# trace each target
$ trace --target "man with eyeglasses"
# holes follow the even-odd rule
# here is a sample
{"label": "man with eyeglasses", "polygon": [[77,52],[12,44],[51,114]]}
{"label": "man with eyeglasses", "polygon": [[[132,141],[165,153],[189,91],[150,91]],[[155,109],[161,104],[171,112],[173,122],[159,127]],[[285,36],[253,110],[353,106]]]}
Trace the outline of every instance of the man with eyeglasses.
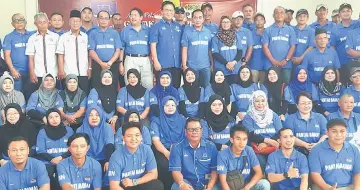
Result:
{"label": "man with eyeglasses", "polygon": [[[351,94],[354,98],[354,107],[353,111],[356,113],[360,113],[360,67],[354,67],[350,69],[350,76],[349,78],[352,83],[351,86],[350,86],[341,92],[341,95],[346,94]],[[359,64],[360,64],[360,62],[356,62]]]}
{"label": "man with eyeglasses", "polygon": [[175,182],[172,186],[172,190],[216,190],[221,189],[216,185],[217,177],[216,171],[217,159],[217,151],[216,147],[212,142],[202,138],[202,127],[199,119],[195,118],[188,118],[186,122],[185,130],[186,138],[171,148],[169,163],[169,169],[172,173],[173,178]]}
{"label": "man with eyeglasses", "polygon": [[15,28],[12,32],[6,35],[4,41],[3,45],[4,57],[7,65],[11,74],[14,79],[14,89],[22,92],[25,94],[25,97],[29,97],[31,95],[26,95],[27,94],[25,82],[29,81],[29,68],[28,57],[25,53],[27,43],[29,38],[35,31],[30,32],[26,30],[26,26],[27,22],[24,16],[20,13],[17,13],[12,16],[12,26]]}
{"label": "man with eyeglasses", "polygon": [[123,28],[123,26],[122,17],[120,13],[114,13],[111,18],[113,27],[119,34]]}

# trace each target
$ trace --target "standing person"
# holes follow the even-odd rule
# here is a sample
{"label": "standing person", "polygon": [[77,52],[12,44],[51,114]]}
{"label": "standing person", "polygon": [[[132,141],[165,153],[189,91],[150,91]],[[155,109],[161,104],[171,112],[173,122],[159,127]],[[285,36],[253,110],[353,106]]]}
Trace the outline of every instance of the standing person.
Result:
{"label": "standing person", "polygon": [[[211,68],[213,68],[213,62],[211,56],[210,44],[212,37],[211,31],[204,26],[203,27],[204,18],[204,14],[201,10],[197,9],[192,12],[193,26],[187,27],[184,30],[182,37],[182,66],[184,71],[189,67],[196,71],[200,78],[200,83],[203,88],[207,87],[210,83],[211,72]],[[208,5],[206,9],[209,9]]]}
{"label": "standing person", "polygon": [[14,78],[14,88],[15,90],[23,92],[27,98],[30,97],[27,86],[29,79],[29,60],[27,55],[25,55],[26,46],[29,38],[34,32],[29,32],[26,28],[27,22],[24,16],[21,13],[17,13],[12,16],[12,26],[15,27],[13,31],[5,36],[3,45],[4,57],[6,63],[8,67],[12,77]]}
{"label": "standing person", "polygon": [[109,27],[110,18],[110,14],[106,11],[100,11],[97,16],[97,19],[99,26],[91,32],[89,34],[89,42],[88,46],[89,54],[92,60],[91,67],[91,74],[92,78],[91,83],[93,88],[99,88],[101,85],[101,79],[99,73],[103,70],[108,69],[112,72],[112,76],[114,79],[111,86],[115,89],[118,89],[119,67],[119,59],[120,49],[123,49],[121,42],[119,34],[113,29]]}
{"label": "standing person", "polygon": [[342,91],[341,94],[351,94],[354,98],[354,106],[355,104],[353,111],[356,113],[360,113],[360,67],[353,67],[355,68],[351,68],[349,78],[352,83],[350,86]]}
{"label": "standing person", "polygon": [[[69,32],[64,33],[60,38],[58,43],[56,52],[58,55],[58,79],[63,80],[67,75],[71,74],[75,74],[78,78],[79,87],[87,94],[89,94],[90,89],[89,79],[91,75],[91,66],[88,61],[88,49],[87,51],[88,43],[88,37],[86,33],[80,31],[81,23],[81,15],[80,11],[76,10],[71,10],[70,15],[69,24],[71,28]],[[64,80],[61,88],[66,89],[66,84]]]}
{"label": "standing person", "polygon": [[265,65],[265,70],[272,66],[282,67],[283,77],[282,81],[289,83],[291,76],[291,70],[292,64],[290,59],[292,58],[295,51],[295,46],[297,42],[295,33],[292,27],[289,26],[284,23],[285,15],[285,8],[277,6],[274,10],[274,15],[275,23],[268,27],[263,34],[262,38],[263,48],[266,57],[267,57]]}
{"label": "standing person", "polygon": [[249,65],[252,73],[252,79],[254,83],[259,83],[257,82],[263,83],[265,79],[264,63],[265,63],[266,58],[262,48],[262,36],[264,32],[265,28],[264,27],[266,22],[265,17],[262,13],[258,13],[254,16],[254,20],[255,28],[252,32],[253,40],[254,44],[253,46],[252,55],[249,61]]}
{"label": "standing person", "polygon": [[90,34],[90,32],[98,27],[97,25],[93,24],[93,12],[91,8],[89,7],[84,7],[81,11],[81,19],[82,21],[80,30],[88,35]]}
{"label": "standing person", "polygon": [[352,29],[354,30],[349,31],[346,41],[345,49],[346,49],[347,56],[348,60],[347,59],[348,63],[349,63],[353,61],[360,61],[360,29],[358,28]]}
{"label": "standing person", "polygon": [[[218,25],[218,24],[212,22],[213,8],[211,4],[207,2],[201,5],[201,9],[200,9],[203,13],[204,21],[203,26],[210,30],[211,32],[212,37],[214,37],[218,31],[219,26]],[[194,24],[194,21],[193,22]]]}
{"label": "standing person", "polygon": [[244,20],[243,24],[242,28],[243,27],[251,31],[254,31],[256,28],[255,17],[256,17],[254,9],[250,4],[246,4],[242,6],[242,11],[244,15]]}
{"label": "standing person", "polygon": [[185,9],[182,7],[176,7],[175,12],[175,18],[176,22],[178,22],[181,26],[185,26],[187,23],[187,18],[185,13]]}
{"label": "standing person", "polygon": [[334,34],[335,36],[334,29],[336,26],[336,24],[331,21],[330,22],[327,18],[328,14],[328,7],[324,4],[320,4],[316,6],[315,14],[317,18],[317,20],[308,26],[315,29],[316,31],[316,28],[321,28],[326,30],[327,31],[327,35],[328,41],[327,46],[330,47],[331,45],[331,38]]}
{"label": "standing person", "polygon": [[331,16],[332,20],[333,23],[338,24],[340,23],[339,10],[340,9],[334,9],[332,12]]}
{"label": "standing person", "polygon": [[181,84],[181,77],[182,73],[181,66],[181,40],[182,36],[183,28],[180,24],[173,20],[175,9],[173,2],[169,1],[164,1],[161,6],[162,17],[163,17],[160,21],[153,25],[152,25],[150,33],[151,53],[153,61],[153,64],[157,80],[161,71],[165,70],[170,72],[173,77],[173,83],[175,88],[179,88]]}
{"label": "standing person", "polygon": [[120,33],[124,26],[123,25],[122,17],[120,13],[115,13],[111,16],[111,20],[113,28],[114,29],[119,33]]}
{"label": "standing person", "polygon": [[293,16],[294,10],[290,9],[286,9],[286,13],[285,22],[286,25],[291,26],[291,23],[293,19]]}
{"label": "standing person", "polygon": [[61,13],[55,12],[51,14],[50,19],[50,23],[51,27],[50,31],[51,31],[59,35],[60,36],[65,33],[65,30],[63,28],[64,23],[63,16]]}

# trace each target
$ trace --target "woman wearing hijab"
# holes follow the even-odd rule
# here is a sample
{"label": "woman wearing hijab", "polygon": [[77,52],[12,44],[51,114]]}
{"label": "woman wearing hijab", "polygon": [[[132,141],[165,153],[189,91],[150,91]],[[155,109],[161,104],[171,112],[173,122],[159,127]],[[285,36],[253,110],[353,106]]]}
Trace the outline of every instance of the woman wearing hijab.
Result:
{"label": "woman wearing hijab", "polygon": [[[250,107],[242,123],[250,132],[250,133],[254,134],[249,140],[254,143],[258,143],[254,149],[262,150],[264,148],[268,146],[272,146],[278,148],[279,146],[278,142],[275,140],[278,132],[282,127],[281,121],[277,114],[270,109],[268,105],[266,93],[264,91],[258,90],[253,92],[249,101]],[[260,154],[256,154],[260,162],[261,167],[264,171],[267,160],[268,155]]]}
{"label": "woman wearing hijab", "polygon": [[40,130],[38,134],[36,146],[37,153],[37,157],[45,164],[48,172],[48,175],[51,181],[51,189],[61,189],[58,180],[56,169],[56,165],[61,161],[66,158],[70,156],[70,154],[68,151],[67,141],[70,136],[74,133],[70,127],[64,126],[61,120],[61,115],[60,111],[55,108],[52,108],[47,111],[46,116],[48,122],[43,129]]}
{"label": "woman wearing hijab", "polygon": [[121,88],[117,96],[116,107],[117,105],[117,110],[121,115],[125,115],[128,110],[136,110],[139,114],[139,119],[141,119],[146,126],[149,126],[148,115],[150,111],[150,98],[155,99],[155,97],[153,93],[151,98],[149,92],[146,88],[141,85],[141,77],[137,69],[130,69],[127,73],[128,81],[128,85],[125,87]]}
{"label": "woman wearing hijab", "polygon": [[249,67],[245,65],[240,68],[238,72],[239,79],[237,83],[231,86],[233,95],[235,101],[236,102],[232,104],[231,115],[236,118],[236,122],[243,120],[245,116],[249,106],[249,100],[251,97],[253,92],[257,90],[261,90],[266,91],[265,87],[259,83],[258,84],[254,83],[252,79],[252,75],[251,71]]}
{"label": "woman wearing hijab", "polygon": [[153,153],[154,152],[158,167],[159,179],[163,182],[165,189],[169,189],[173,183],[173,179],[171,173],[167,170],[169,170],[169,162],[170,150],[173,145],[179,142],[184,139],[184,129],[186,120],[185,117],[178,113],[177,106],[177,99],[171,96],[167,96],[163,98],[161,103],[160,116],[153,121],[152,120],[151,127],[152,140],[154,147]]}
{"label": "woman wearing hijab", "polygon": [[266,93],[268,94],[268,98],[269,108],[279,115],[280,119],[285,122],[285,116],[288,110],[288,106],[290,102],[294,102],[292,98],[293,98],[290,90],[286,83],[285,84],[282,80],[281,69],[278,67],[272,66],[267,70],[264,84],[266,89]]}
{"label": "woman wearing hijab", "polygon": [[[117,91],[112,84],[113,83],[112,72],[109,70],[102,70],[101,74],[101,86],[97,88],[93,88],[90,92],[89,97],[88,95],[87,105],[90,106],[96,105],[101,108],[104,113],[105,119],[106,122],[110,124],[115,135],[116,123],[117,125],[118,118],[116,110],[116,101]],[[118,79],[113,79],[116,80]]]}
{"label": "woman wearing hijab", "polygon": [[[138,123],[139,122],[142,124],[140,117],[140,116],[137,110],[134,110],[130,109],[129,111],[128,109],[124,116],[124,121],[123,125],[130,122],[134,122]],[[149,129],[146,126],[142,125],[141,133],[142,135],[142,143],[151,146],[152,144],[151,137]],[[116,134],[115,137],[115,148],[118,149],[122,146],[124,145],[122,129],[122,127],[118,129]]]}
{"label": "woman wearing hijab", "polygon": [[29,146],[31,150],[30,151],[30,156],[34,156],[36,153],[35,149],[36,141],[38,133],[38,130],[35,125],[28,120],[19,105],[15,103],[11,103],[6,106],[4,110],[5,116],[5,123],[0,129],[0,167],[6,163],[9,159],[8,154],[8,144],[13,137],[20,136],[25,137],[28,141]]}
{"label": "woman wearing hijab", "polygon": [[21,92],[14,89],[14,80],[12,76],[7,72],[5,72],[0,78],[1,89],[0,92],[0,105],[1,115],[0,124],[2,124],[4,120],[5,122],[5,117],[4,110],[7,105],[11,103],[15,103],[20,105],[23,111],[24,112],[26,105],[25,99],[23,94]]}
{"label": "woman wearing hijab", "polygon": [[83,120],[86,107],[86,100],[87,102],[86,93],[81,89],[80,89],[78,81],[78,77],[74,74],[70,74],[66,76],[65,81],[66,85],[66,89],[65,89],[59,93],[64,103],[64,108],[62,112],[61,110],[62,116],[62,118],[65,119],[64,123],[66,126],[70,126],[74,131],[75,132],[77,128],[81,126]]}
{"label": "woman wearing hijab", "polygon": [[226,16],[222,16],[220,22],[220,26],[218,32],[212,41],[212,55],[215,62],[213,68],[222,70],[229,85],[230,84],[234,84],[237,80],[237,73],[241,65],[240,61],[243,55],[245,56],[246,51],[242,51],[242,45],[240,41],[237,37],[236,32],[232,26],[232,21],[230,17]]}
{"label": "woman wearing hijab", "polygon": [[183,116],[188,117],[196,117],[203,118],[204,116],[204,109],[205,105],[204,94],[204,88],[200,86],[199,82],[198,77],[194,69],[189,68],[185,70],[183,78],[184,79],[184,83],[182,87],[178,89],[180,98],[179,107],[179,111]]}
{"label": "woman wearing hijab", "polygon": [[106,121],[106,117],[104,112],[101,108],[96,105],[92,105],[87,108],[82,126],[77,129],[77,133],[85,133],[89,135],[90,139],[90,148],[87,153],[87,155],[93,158],[98,161],[101,165],[103,169],[103,175],[108,170],[109,160],[111,155],[114,151],[114,133],[111,126]]}
{"label": "woman wearing hijab", "polygon": [[64,104],[62,100],[62,99],[58,93],[58,89],[55,88],[56,82],[56,78],[51,74],[46,74],[43,78],[40,86],[38,90],[31,94],[30,98],[29,98],[26,110],[27,115],[30,117],[30,120],[37,124],[38,128],[41,128],[42,126],[47,124],[46,112],[51,108],[57,108],[57,109],[62,111],[63,109]]}
{"label": "woman wearing hijab", "polygon": [[202,137],[206,138],[210,140],[216,144],[217,150],[222,150],[228,147],[230,135],[230,130],[235,124],[234,120],[229,114],[226,109],[224,101],[222,97],[216,94],[210,97],[206,107],[205,114],[206,128],[203,124],[203,132]]}
{"label": "woman wearing hijab", "polygon": [[326,116],[330,115],[329,114],[337,111],[339,107],[338,104],[339,99],[341,95],[341,90],[343,90],[343,85],[339,82],[337,82],[337,77],[338,79],[337,73],[335,68],[331,66],[328,66],[324,68],[324,69],[321,76],[321,80],[318,86],[318,92],[319,102],[321,106],[325,111],[323,114]]}
{"label": "woman wearing hijab", "polygon": [[227,82],[225,78],[224,72],[220,69],[217,69],[213,72],[211,80],[211,85],[207,86],[205,89],[205,101],[208,102],[210,96],[214,94],[216,94],[220,95],[223,99],[227,108],[227,111],[230,112],[232,102],[234,102],[234,98],[232,94],[232,91],[230,86]]}

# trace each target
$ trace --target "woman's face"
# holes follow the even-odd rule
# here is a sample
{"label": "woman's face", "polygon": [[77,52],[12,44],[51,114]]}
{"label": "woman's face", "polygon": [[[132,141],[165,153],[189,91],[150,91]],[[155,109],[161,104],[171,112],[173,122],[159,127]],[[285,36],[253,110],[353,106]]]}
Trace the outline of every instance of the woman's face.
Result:
{"label": "woman's face", "polygon": [[168,100],[166,104],[164,106],[164,111],[167,115],[171,115],[175,113],[176,111],[176,103],[172,100]]}
{"label": "woman's face", "polygon": [[301,69],[298,74],[297,77],[298,81],[301,82],[305,82],[307,79],[307,72],[303,69]]}
{"label": "woman's face", "polygon": [[266,107],[267,103],[267,99],[266,101],[265,97],[261,96],[259,96],[254,100],[253,104],[254,102],[254,106],[257,111],[264,111]]}
{"label": "woman's face", "polygon": [[50,125],[51,126],[55,127],[59,125],[61,123],[61,119],[60,115],[56,112],[53,112],[49,114],[47,120],[48,118],[48,121]]}
{"label": "woman's face", "polygon": [[278,81],[278,75],[277,74],[274,70],[270,70],[268,74],[268,80],[272,83],[274,83]]}
{"label": "woman's face", "polygon": [[160,77],[160,82],[161,86],[166,87],[170,86],[171,80],[169,75],[165,74]]}
{"label": "woman's face", "polygon": [[53,78],[49,76],[47,77],[45,77],[43,85],[44,85],[44,88],[49,90],[55,88],[55,82]]}
{"label": "woman's face", "polygon": [[13,124],[13,125],[17,123],[20,117],[20,113],[14,108],[9,108],[6,113],[6,117],[8,122],[11,124]]}
{"label": "woman's face", "polygon": [[6,92],[10,92],[14,89],[14,85],[11,79],[5,79],[3,82],[3,90]]}
{"label": "woman's face", "polygon": [[139,122],[139,118],[137,114],[135,113],[131,113],[133,114],[130,114],[128,121],[129,122]]}
{"label": "woman's face", "polygon": [[232,24],[231,20],[230,20],[227,18],[226,18],[222,20],[221,25],[223,30],[229,30],[231,28],[231,24]]}
{"label": "woman's face", "polygon": [[186,76],[186,81],[189,83],[193,83],[194,82],[196,78],[194,73],[191,71],[187,71]]}
{"label": "woman's face", "polygon": [[71,92],[75,92],[77,90],[78,86],[78,82],[74,79],[70,79],[67,83],[67,89]]}
{"label": "woman's face", "polygon": [[300,96],[299,99],[297,106],[298,109],[300,113],[305,114],[309,114],[311,112],[312,108],[313,105],[312,100],[311,100],[308,98],[304,96]]}
{"label": "woman's face", "polygon": [[128,83],[132,86],[133,86],[137,85],[138,81],[138,79],[135,74],[131,73],[130,73],[128,77]]}
{"label": "woman's face", "polygon": [[215,82],[219,84],[223,83],[225,79],[223,72],[219,71],[217,71],[215,75]]}
{"label": "woman's face", "polygon": [[100,117],[98,112],[96,111],[98,110],[93,109],[89,114],[89,116],[88,121],[90,126],[95,127],[99,125],[100,121]]}
{"label": "woman's face", "polygon": [[112,84],[112,77],[110,73],[105,73],[102,78],[102,84],[107,86]]}
{"label": "woman's face", "polygon": [[336,77],[336,73],[332,70],[328,70],[325,74],[324,79],[329,82],[331,82],[335,81]]}
{"label": "woman's face", "polygon": [[243,68],[240,73],[240,79],[245,82],[246,81],[248,81],[250,77],[250,70],[247,68]]}
{"label": "woman's face", "polygon": [[221,100],[216,100],[212,102],[211,107],[211,111],[216,115],[220,115],[222,113],[223,109],[223,104]]}

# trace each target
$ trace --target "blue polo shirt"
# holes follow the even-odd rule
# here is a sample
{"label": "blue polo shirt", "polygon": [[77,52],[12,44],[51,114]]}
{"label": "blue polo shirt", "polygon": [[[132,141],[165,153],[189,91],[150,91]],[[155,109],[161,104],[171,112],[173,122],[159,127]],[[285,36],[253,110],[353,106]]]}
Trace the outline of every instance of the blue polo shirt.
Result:
{"label": "blue polo shirt", "polygon": [[242,52],[242,57],[245,57],[248,47],[250,47],[254,45],[253,36],[252,37],[252,32],[246,28],[243,28],[243,27],[238,30],[236,30],[237,40],[240,45]]}
{"label": "blue polo shirt", "polygon": [[316,143],[319,141],[320,137],[326,134],[326,127],[327,121],[325,117],[321,114],[313,112],[311,112],[310,118],[307,120],[302,119],[302,118],[299,112],[298,111],[294,114],[292,114],[287,117],[284,123],[284,127],[290,128],[295,136],[299,139],[305,142],[310,143]]}
{"label": "blue polo shirt", "polygon": [[119,34],[117,31],[111,28],[107,28],[104,32],[101,28],[97,27],[90,32],[89,35],[88,49],[90,50],[94,50],[97,54],[101,61],[107,62],[111,59],[117,48],[118,49],[123,49]]}
{"label": "blue polo shirt", "polygon": [[152,93],[150,93],[148,89],[145,92],[144,96],[138,99],[134,99],[127,91],[126,87],[122,87],[124,88],[121,88],[117,96],[116,105],[118,107],[122,107],[128,110],[130,109],[138,111],[139,114],[141,114],[145,109],[150,107],[150,99],[156,99],[155,95]]}
{"label": "blue polo shirt", "polygon": [[242,27],[247,29],[251,31],[255,31],[256,30],[256,26],[253,22],[249,23],[248,24],[245,20],[242,25]]}
{"label": "blue polo shirt", "polygon": [[201,87],[200,96],[199,100],[197,102],[193,103],[190,102],[183,88],[183,87],[179,88],[178,90],[180,98],[180,101],[184,101],[185,103],[186,109],[186,113],[187,113],[186,117],[194,117],[198,115],[199,109],[199,104],[202,103],[206,102],[204,98],[205,98],[205,95],[204,88]]}
{"label": "blue polo shirt", "polygon": [[330,96],[326,95],[318,88],[317,87],[318,91],[318,95],[319,99],[318,101],[322,107],[324,107],[326,111],[328,111],[330,113],[335,112],[339,109],[338,102],[340,98],[341,94],[341,91],[336,93],[335,95]]}
{"label": "blue polo shirt", "polygon": [[[268,44],[269,49],[274,59],[280,61],[284,59],[286,59],[286,57],[292,45],[296,45],[297,41],[295,33],[293,28],[292,27],[285,24],[281,27],[277,26],[276,24],[272,24],[272,25],[265,29],[265,30],[262,37],[262,44]],[[267,59],[266,58],[265,66],[265,70],[268,70],[272,65],[272,63]],[[288,69],[292,67],[292,63],[291,60],[282,68],[288,68]]]}
{"label": "blue polo shirt", "polygon": [[150,43],[157,43],[157,56],[162,68],[169,68],[173,67],[177,68],[181,68],[181,40],[183,31],[183,27],[178,23],[174,21],[168,22],[162,19],[152,26],[150,32]]}
{"label": "blue polo shirt", "polygon": [[[26,112],[28,112],[30,110],[35,110],[40,112],[45,115],[47,110],[44,109],[39,102],[39,96],[37,91],[33,92],[35,93],[32,93],[28,101],[26,108]],[[58,93],[56,99],[55,108],[59,109],[64,107],[64,103],[60,95]]]}
{"label": "blue polo shirt", "polygon": [[134,179],[138,179],[142,177],[150,171],[157,169],[156,161],[153,153],[150,147],[144,144],[140,144],[135,153],[131,153],[126,146],[122,146],[112,154],[109,163],[109,168],[108,173],[109,181],[120,181],[125,178]]}
{"label": "blue polo shirt", "polygon": [[147,54],[147,56],[150,52],[149,43],[150,28],[144,25],[142,25],[140,30],[139,32],[134,29],[132,25],[129,25],[123,29],[120,34],[120,38],[123,46],[125,50],[125,54]]}
{"label": "blue polo shirt", "polygon": [[21,189],[40,189],[43,185],[50,184],[50,180],[48,176],[48,173],[44,164],[40,161],[34,158],[28,157],[25,167],[22,171],[17,170],[11,161],[10,161],[2,167],[0,167],[0,189],[6,189],[10,190]]}
{"label": "blue polo shirt", "polygon": [[[346,41],[346,43],[345,48],[347,52],[350,49],[356,50],[356,51],[360,52],[360,29],[358,28],[359,29],[354,29],[349,32]],[[360,59],[360,57],[354,57],[347,54],[347,58],[350,60],[351,59]]]}
{"label": "blue polo shirt", "polygon": [[296,51],[295,49],[294,57],[299,57],[303,55],[307,48],[311,47],[315,47],[315,41],[314,43],[315,37],[315,30],[309,26],[307,25],[301,30],[296,26],[293,27],[296,35],[297,40]]}
{"label": "blue polo shirt", "polygon": [[318,144],[312,148],[308,157],[310,172],[319,173],[327,184],[332,185],[337,184],[337,188],[345,187],[351,185],[353,180],[353,176],[360,173],[360,153],[358,149],[353,145],[348,142],[344,142],[344,144],[339,153],[329,146],[328,139]]}
{"label": "blue polo shirt", "polygon": [[[253,150],[250,146],[246,146],[239,157],[236,157],[231,150],[231,147],[227,147],[227,148],[219,152],[217,158],[217,174],[221,174],[226,175],[228,171],[229,172],[235,170],[239,170],[240,172],[244,166],[244,170],[242,171],[242,175],[245,182],[246,182],[250,181],[251,177],[251,172],[253,168],[260,165],[258,159],[255,154]],[[244,163],[243,157],[246,156],[247,158],[247,163]]]}
{"label": "blue polo shirt", "polygon": [[329,120],[338,118],[339,119],[343,119],[344,121],[347,125],[347,136],[346,141],[348,141],[352,140],[355,136],[359,135],[357,132],[360,126],[360,114],[359,114],[352,112],[349,118],[344,117],[342,113],[341,113],[339,109],[338,111],[334,112],[329,115],[327,119]]}
{"label": "blue polo shirt", "polygon": [[255,83],[254,83],[247,88],[244,88],[241,86],[237,84],[232,84],[231,86],[232,92],[234,97],[233,98],[239,110],[237,111],[242,112],[247,112],[249,105],[249,100],[251,97],[253,92],[259,90],[264,90],[262,91],[266,92],[264,85],[258,85]]}
{"label": "blue polo shirt", "polygon": [[[150,131],[152,139],[153,138],[159,138],[160,142],[164,145],[164,147],[168,149],[172,147],[175,144],[183,140],[183,138],[179,139],[172,139],[169,137],[163,137],[168,134],[165,133],[165,135],[162,130],[162,126],[160,126],[160,122],[159,118],[155,118],[152,122],[150,126]],[[183,127],[182,129],[177,129],[180,131],[184,131]],[[172,133],[173,131],[171,130],[168,132]],[[185,119],[184,117],[184,121],[185,123]],[[170,136],[172,136],[171,134]],[[175,141],[172,141],[173,140]]]}
{"label": "blue polo shirt", "polygon": [[217,33],[219,28],[218,24],[212,22],[208,24],[205,24],[204,22],[203,26],[207,28],[207,29],[211,31],[211,34],[213,38]]}
{"label": "blue polo shirt", "polygon": [[246,114],[246,115],[242,121],[242,123],[251,133],[252,131],[256,134],[261,136],[265,138],[270,138],[276,135],[278,132],[282,127],[282,123],[279,117],[276,113],[273,113],[273,123],[269,124],[267,127],[263,128],[259,127],[255,121],[251,118],[249,114]]}
{"label": "blue polo shirt", "polygon": [[187,66],[194,69],[198,71],[198,70],[206,68],[210,68],[210,61],[208,51],[209,51],[209,47],[211,47],[211,38],[212,40],[211,32],[210,30],[203,26],[201,30],[201,31],[196,30],[194,26],[186,26],[183,33],[181,43],[182,47],[187,47],[188,49]]}
{"label": "blue polo shirt", "polygon": [[328,45],[329,48],[331,46],[331,42],[333,39],[334,34],[335,36],[334,31],[335,33],[334,29],[336,26],[336,24],[331,21],[326,21],[328,22],[324,25],[322,25],[317,21],[316,21],[309,25],[310,27],[316,30],[316,28],[321,28],[326,30],[327,32],[327,36],[329,40]]}
{"label": "blue polo shirt", "polygon": [[102,107],[102,102],[100,98],[96,89],[94,87],[90,92],[88,96],[87,103],[87,107],[91,106],[92,105],[96,105],[102,109],[104,113],[107,120],[108,120],[112,117],[113,117],[116,110],[116,108],[113,109],[115,110],[109,113],[105,112],[103,106]]}
{"label": "blue polo shirt", "polygon": [[203,138],[208,139],[217,144],[225,145],[226,144],[229,142],[230,135],[230,131],[234,126],[236,124],[235,121],[230,121],[226,127],[222,131],[218,132],[213,131],[206,121],[202,122],[201,121],[202,127],[202,137],[205,137]]}
{"label": "blue polo shirt", "polygon": [[185,139],[177,144],[171,149],[169,163],[169,171],[180,171],[185,179],[196,189],[201,188],[205,185],[207,185],[212,171],[216,171],[217,161],[217,154],[218,152],[215,145],[210,141],[203,139],[201,139],[199,146],[195,148],[190,146],[189,140]]}
{"label": "blue polo shirt", "polygon": [[[144,126],[142,126],[142,130],[141,132],[142,138],[142,142],[143,144],[151,146],[152,144],[152,142],[150,132],[148,128]],[[121,148],[120,147],[125,145],[124,141],[123,140],[122,128],[120,127],[117,131],[115,136],[114,138],[115,142],[114,142],[116,150],[117,149]]]}
{"label": "blue polo shirt", "polygon": [[292,163],[295,165],[292,167],[299,169],[300,178],[285,179],[281,181],[274,184],[273,183],[273,188],[276,190],[290,190],[299,189],[299,188],[301,184],[301,175],[306,174],[310,173],[309,172],[308,164],[306,156],[294,149],[293,150],[293,151],[290,157],[291,158],[287,158],[283,155],[282,150],[278,150],[270,154],[268,157],[266,168],[265,170],[266,174],[274,173],[275,174],[282,174],[288,171]]}
{"label": "blue polo shirt", "polygon": [[351,86],[345,89],[341,92],[341,95],[345,94],[349,94],[353,96],[354,98],[354,106],[355,106],[353,110],[353,112],[358,113],[360,113],[360,91],[357,91],[354,86],[355,85],[351,85]]}
{"label": "blue polo shirt", "polygon": [[253,70],[264,70],[264,63],[266,59],[266,58],[263,51],[262,44],[262,34],[258,34],[255,29],[254,31],[253,29],[252,33],[254,45],[253,44],[253,49],[251,58],[249,61],[249,65],[252,71]]}
{"label": "blue polo shirt", "polygon": [[76,166],[71,156],[63,160],[57,165],[57,169],[59,184],[62,185],[70,183],[74,189],[78,189],[91,190],[97,188],[102,188],[102,169],[100,163],[94,159],[86,155],[86,159],[84,165],[81,167]]}
{"label": "blue polo shirt", "polygon": [[[215,94],[215,92],[213,90],[211,85],[209,85],[205,88],[205,92],[204,94],[205,98],[205,102],[209,102],[208,101],[210,97],[211,96]],[[234,102],[235,101],[234,98],[232,88],[231,89],[231,94],[229,98],[230,98],[230,102]],[[223,100],[225,101],[224,97]]]}
{"label": "blue polo shirt", "polygon": [[[74,133],[73,129],[67,126],[65,126],[67,132],[64,136],[57,140],[54,140],[48,137],[45,131],[45,129],[41,129],[38,134],[37,139],[36,148],[37,154],[44,153],[46,153],[54,157],[54,158],[60,156],[65,153],[68,152],[68,145],[67,147],[68,138]],[[44,164],[48,164],[52,165],[51,161],[43,160]]]}
{"label": "blue polo shirt", "polygon": [[88,36],[92,30],[93,32],[93,30],[98,28],[98,26],[94,24],[93,24],[91,28],[87,30],[83,27],[81,25],[80,30],[80,31],[86,33]]}
{"label": "blue polo shirt", "polygon": [[26,30],[25,30],[24,34],[22,34],[15,30],[13,30],[13,31],[5,36],[3,44],[3,51],[7,50],[11,51],[10,58],[11,56],[12,63],[14,67],[15,68],[22,74],[28,74],[28,56],[25,55],[25,51],[27,42],[29,38],[35,31],[30,32]]}
{"label": "blue polo shirt", "polygon": [[319,83],[321,79],[322,72],[326,66],[331,66],[337,69],[341,67],[340,63],[339,58],[336,51],[334,49],[330,48],[326,48],[324,52],[320,52],[318,48],[315,48],[306,54],[301,64],[306,66],[311,80],[311,81],[315,83]]}

